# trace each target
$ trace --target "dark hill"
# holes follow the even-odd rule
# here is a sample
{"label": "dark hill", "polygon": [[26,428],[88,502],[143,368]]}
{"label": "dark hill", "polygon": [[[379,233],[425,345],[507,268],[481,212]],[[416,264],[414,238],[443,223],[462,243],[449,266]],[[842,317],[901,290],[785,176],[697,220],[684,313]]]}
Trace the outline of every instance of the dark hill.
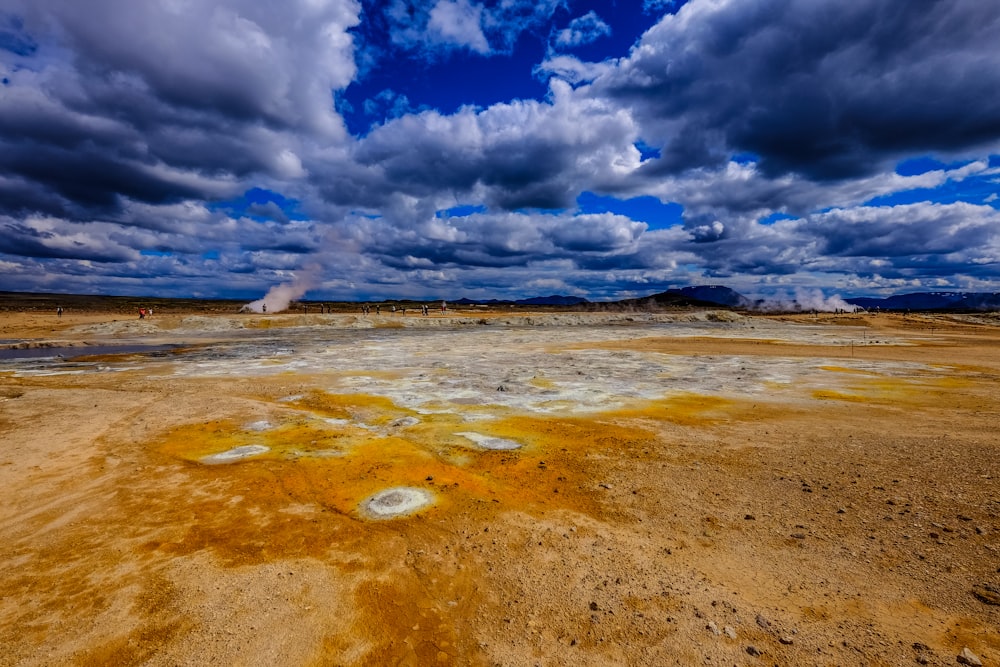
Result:
{"label": "dark hill", "polygon": [[688,298],[695,299],[699,301],[736,308],[744,308],[749,307],[753,304],[749,299],[728,287],[719,285],[705,285],[703,286],[692,286],[668,290],[668,293],[676,293]]}
{"label": "dark hill", "polygon": [[929,310],[982,311],[996,310],[1000,309],[1000,293],[938,292],[919,292],[881,298],[861,297],[845,299],[849,303],[869,309],[925,311]]}

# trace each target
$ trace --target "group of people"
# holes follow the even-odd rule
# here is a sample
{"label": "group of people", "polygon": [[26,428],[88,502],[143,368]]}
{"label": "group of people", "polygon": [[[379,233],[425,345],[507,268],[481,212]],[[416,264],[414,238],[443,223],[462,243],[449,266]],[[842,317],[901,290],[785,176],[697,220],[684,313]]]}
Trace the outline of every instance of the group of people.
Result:
{"label": "group of people", "polygon": [[[361,309],[361,313],[364,315],[370,315],[372,311],[372,306],[368,304],[362,304]],[[424,316],[429,316],[430,307],[426,304],[420,304],[421,314]],[[442,314],[447,313],[447,306],[445,301],[442,301],[440,309]],[[376,315],[380,315],[381,311],[380,304],[375,304],[374,308]],[[394,315],[397,311],[395,304],[390,304],[390,312]],[[403,315],[406,315],[406,307],[401,307],[397,310]]]}
{"label": "group of people", "polygon": [[139,307],[139,319],[151,318],[153,314],[153,308]]}

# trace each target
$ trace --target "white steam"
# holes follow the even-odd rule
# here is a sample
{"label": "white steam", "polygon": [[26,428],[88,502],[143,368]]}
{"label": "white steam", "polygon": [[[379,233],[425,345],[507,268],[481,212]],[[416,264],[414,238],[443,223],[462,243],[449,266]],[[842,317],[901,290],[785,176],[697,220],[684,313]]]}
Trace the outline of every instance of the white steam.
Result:
{"label": "white steam", "polygon": [[848,303],[838,295],[833,295],[829,297],[824,296],[822,292],[818,290],[811,290],[797,289],[795,292],[795,301],[800,305],[803,310],[823,312],[834,312],[841,311],[852,312],[857,308],[853,305]]}
{"label": "white steam", "polygon": [[296,276],[291,282],[278,285],[271,288],[263,298],[256,300],[245,305],[241,310],[245,312],[262,313],[277,313],[287,309],[292,300],[298,299],[315,286],[314,271],[307,271]]}
{"label": "white steam", "polygon": [[794,295],[786,298],[775,298],[765,300],[757,304],[756,309],[764,311],[775,311],[786,312],[790,311],[807,312],[854,312],[859,308],[847,302],[838,295],[826,296],[818,289],[813,290],[798,288],[794,290]]}

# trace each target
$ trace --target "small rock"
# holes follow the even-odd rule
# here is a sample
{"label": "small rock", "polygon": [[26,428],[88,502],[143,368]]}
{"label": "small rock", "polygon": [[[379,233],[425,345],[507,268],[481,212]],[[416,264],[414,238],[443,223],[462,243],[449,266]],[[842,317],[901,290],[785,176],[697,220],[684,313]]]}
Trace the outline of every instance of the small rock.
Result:
{"label": "small rock", "polygon": [[972,594],[980,601],[990,605],[1000,606],[1000,589],[989,584],[973,585]]}
{"label": "small rock", "polygon": [[924,644],[919,642],[916,642],[912,644],[912,648],[917,651],[925,651],[930,650],[928,646]]}
{"label": "small rock", "polygon": [[975,528],[975,532],[979,535],[983,535],[986,533],[986,529],[981,526],[976,526]]}
{"label": "small rock", "polygon": [[746,651],[750,656],[758,657],[762,655],[762,653],[759,649],[752,645],[746,647]]}
{"label": "small rock", "polygon": [[770,629],[770,623],[765,617],[758,613],[755,620],[757,625],[763,629]]}
{"label": "small rock", "polygon": [[744,520],[746,520],[750,521],[755,520],[755,516],[752,514],[746,514],[744,518]]}
{"label": "small rock", "polygon": [[784,645],[791,645],[793,644],[793,640],[791,637],[787,636],[783,636],[779,638],[779,642]]}
{"label": "small rock", "polygon": [[806,539],[806,535],[803,533],[793,533],[789,536],[795,539],[803,540]]}
{"label": "small rock", "polygon": [[717,625],[714,621],[709,621],[705,628],[707,629],[717,636],[720,635],[720,631]]}
{"label": "small rock", "polygon": [[736,639],[736,633],[735,629],[731,626],[728,625],[723,627],[723,634],[727,637],[731,639]]}
{"label": "small rock", "polygon": [[982,667],[983,664],[979,657],[975,654],[966,646],[957,657],[958,663],[975,667]]}

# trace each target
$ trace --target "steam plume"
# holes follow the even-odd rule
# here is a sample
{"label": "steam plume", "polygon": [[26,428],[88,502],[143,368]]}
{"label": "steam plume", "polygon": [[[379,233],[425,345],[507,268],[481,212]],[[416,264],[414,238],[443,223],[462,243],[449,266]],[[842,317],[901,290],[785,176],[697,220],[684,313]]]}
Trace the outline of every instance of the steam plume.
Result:
{"label": "steam plume", "polygon": [[315,271],[308,269],[295,276],[291,282],[279,284],[270,288],[264,297],[246,304],[241,310],[256,313],[276,313],[286,310],[292,300],[302,297],[308,290],[313,288],[316,284]]}
{"label": "steam plume", "polygon": [[799,288],[794,291],[794,297],[779,299],[770,299],[758,304],[756,308],[762,311],[778,312],[799,311],[834,312],[854,312],[857,307],[844,301],[839,295],[833,295],[827,298],[819,289],[813,290]]}

